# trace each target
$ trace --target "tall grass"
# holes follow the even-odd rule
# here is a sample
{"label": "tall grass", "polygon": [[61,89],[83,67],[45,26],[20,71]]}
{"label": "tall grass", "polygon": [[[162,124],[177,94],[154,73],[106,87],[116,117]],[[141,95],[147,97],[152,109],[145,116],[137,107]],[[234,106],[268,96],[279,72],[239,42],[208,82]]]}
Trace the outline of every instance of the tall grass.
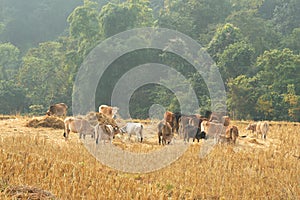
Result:
{"label": "tall grass", "polygon": [[[201,159],[199,155],[200,144],[191,145],[180,159],[163,169],[145,174],[130,174],[114,170],[100,163],[88,153],[84,146],[74,134],[68,142],[63,141],[61,130],[48,129],[44,128],[37,129],[31,128],[14,127],[13,123],[20,123],[20,121],[4,123],[0,136],[0,199],[12,199],[5,191],[10,186],[25,185],[39,188],[50,191],[60,199],[300,199],[300,128],[299,124],[289,123],[282,125],[274,123],[271,127],[266,144],[260,145],[243,142],[241,138],[236,146],[228,145],[217,145],[211,153]],[[242,131],[245,127],[245,123],[235,122]]]}

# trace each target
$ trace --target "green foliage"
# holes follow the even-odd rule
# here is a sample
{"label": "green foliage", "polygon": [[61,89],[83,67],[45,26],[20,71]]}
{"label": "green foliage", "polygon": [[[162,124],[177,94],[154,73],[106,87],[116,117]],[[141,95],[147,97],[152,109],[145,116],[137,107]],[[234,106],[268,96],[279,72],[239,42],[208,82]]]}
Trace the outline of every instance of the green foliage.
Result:
{"label": "green foliage", "polygon": [[31,105],[30,104],[29,109],[30,114],[34,115],[38,115],[45,114],[45,109],[43,105]]}
{"label": "green foliage", "polygon": [[296,95],[295,89],[295,85],[293,84],[289,84],[287,87],[287,92],[288,93],[284,94],[284,102],[288,104],[288,116],[292,119],[290,120],[296,121],[300,121],[300,95]]}
{"label": "green foliage", "polygon": [[[286,92],[287,85],[292,84],[296,85],[299,84],[300,70],[300,55],[295,55],[290,49],[276,50],[276,49],[271,51],[267,51],[257,59],[255,66],[261,71],[257,74],[257,76],[261,84],[264,85],[271,86],[272,90],[281,94]],[[299,94],[300,90],[297,89],[296,93]]]}
{"label": "green foliage", "polygon": [[104,36],[109,37],[116,34],[133,28],[153,26],[153,14],[148,0],[140,0],[136,1],[134,0],[130,0],[123,3],[118,4],[110,3],[102,7],[100,15],[100,22]]}
{"label": "green foliage", "polygon": [[269,50],[274,48],[279,47],[281,36],[281,34],[275,31],[273,25],[268,21],[261,18],[257,17],[257,10],[244,10],[232,13],[226,20],[228,23],[232,23],[235,26],[239,28],[244,40],[250,43],[255,49],[255,55],[257,56],[261,54],[266,50]]}
{"label": "green foliage", "polygon": [[18,76],[18,80],[20,84],[27,92],[26,94],[28,99],[30,99],[30,104],[43,105],[46,107],[51,103],[61,100],[67,95],[65,94],[71,94],[67,91],[70,90],[67,79],[67,75],[68,73],[64,67],[64,58],[62,50],[62,44],[55,42],[48,42],[46,43],[41,43],[38,48],[30,49],[26,55],[23,59],[23,64],[19,72]]}
{"label": "green foliage", "polygon": [[70,36],[78,39],[89,38],[98,37],[96,36],[100,33],[100,29],[98,17],[98,13],[97,8],[98,10],[98,4],[94,2],[88,1],[90,0],[85,0],[83,6],[79,6],[76,8],[74,10],[68,17],[68,21],[70,25],[69,32],[70,30]]}
{"label": "green foliage", "polygon": [[294,53],[296,53],[300,54],[300,28],[295,28],[292,32],[292,33],[288,35],[284,38],[282,42],[282,46],[285,48],[289,48],[289,49],[293,50]]}
{"label": "green foliage", "polygon": [[222,54],[220,54],[217,65],[219,67],[224,81],[226,81],[230,78],[235,78],[240,75],[244,74],[248,75],[251,70],[251,67],[254,61],[254,55],[255,51],[253,47],[245,42],[243,40],[242,42],[238,42],[231,44],[224,50]]}
{"label": "green foliage", "polygon": [[234,44],[235,42],[239,42],[242,40],[242,36],[240,32],[240,29],[232,25],[233,24],[226,23],[225,25],[220,27],[217,29],[215,34],[211,41],[208,45],[207,50],[215,61],[218,61],[218,59],[217,59],[220,53],[221,55],[225,49],[231,44]]}
{"label": "green foliage", "polygon": [[0,113],[5,114],[14,114],[19,113],[23,110],[25,106],[27,101],[26,99],[24,90],[12,80],[6,81],[0,80],[0,103],[1,101],[0,108]]}
{"label": "green foliage", "polygon": [[63,1],[59,0],[28,0],[24,1],[14,0],[2,0],[0,3],[0,25],[2,21],[4,28],[2,33],[0,36],[0,41],[4,42],[8,41],[15,45],[25,54],[27,49],[33,47],[39,43],[49,40],[53,40],[61,34],[63,33],[67,26],[67,22],[66,19],[68,15],[76,6],[80,5],[82,0]]}
{"label": "green foliage", "polygon": [[20,52],[18,48],[13,45],[9,43],[3,43],[1,44],[0,45],[0,59],[1,57],[0,64],[0,72],[1,72],[0,76],[0,80],[8,80],[14,77],[15,73],[16,74],[19,67],[20,61]]}
{"label": "green foliage", "polygon": [[230,110],[232,115],[236,118],[241,119],[249,119],[256,116],[256,113],[254,109],[256,104],[257,95],[258,95],[256,90],[257,86],[256,82],[256,78],[248,78],[244,75],[240,75],[234,79],[230,79],[227,86],[228,86],[228,106]]}
{"label": "green foliage", "polygon": [[[300,25],[300,0],[177,0],[173,1],[143,0],[115,0],[107,2],[98,0],[70,1],[47,0],[43,1],[31,0],[26,1],[0,0],[0,87],[0,113],[29,112],[35,114],[42,113],[51,103],[64,102],[71,106],[72,88],[78,69],[90,51],[103,40],[120,32],[139,27],[162,27],[180,31],[200,42],[217,64],[225,83],[228,94],[227,102],[229,110],[233,117],[243,119],[299,120],[300,71]],[[199,101],[200,110],[193,112],[200,113],[210,109],[211,99],[206,85],[211,85],[215,96],[221,95],[221,90],[214,85],[213,81],[217,74],[212,73],[213,67],[205,70],[208,77],[202,77],[190,63],[175,54],[160,50],[144,49],[128,53],[114,61],[99,82],[96,93],[97,103],[109,103],[114,86],[123,74],[135,66],[147,63],[160,63],[171,67],[181,73],[192,87]],[[168,88],[157,85],[148,85],[140,88],[133,94],[130,103],[130,113],[137,118],[147,118],[150,105],[159,104],[174,112],[181,110],[177,97]],[[184,83],[176,81],[177,77],[165,79],[165,84],[183,88]],[[113,47],[119,49],[136,42],[135,38],[129,38],[125,44],[116,42]],[[188,102],[190,91],[185,90],[179,95]],[[207,79],[208,83],[203,82]]]}
{"label": "green foliage", "polygon": [[299,27],[300,17],[300,1],[298,0],[279,0],[279,2],[276,6],[274,10],[272,21],[277,29],[278,30],[284,34],[290,34],[294,29]]}

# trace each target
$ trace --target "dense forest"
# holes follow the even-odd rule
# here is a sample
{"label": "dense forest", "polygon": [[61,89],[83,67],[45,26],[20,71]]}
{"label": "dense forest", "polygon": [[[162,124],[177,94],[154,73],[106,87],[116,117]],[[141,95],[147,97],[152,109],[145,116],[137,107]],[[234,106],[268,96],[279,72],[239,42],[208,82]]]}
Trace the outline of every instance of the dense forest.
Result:
{"label": "dense forest", "polygon": [[[215,62],[221,74],[227,93],[227,110],[234,119],[277,120],[300,121],[300,0],[294,0],[134,0],[124,0],[98,1],[86,0],[82,1],[34,0],[19,1],[13,0],[0,0],[0,114],[12,114],[16,113],[37,115],[44,114],[50,104],[60,102],[64,102],[71,107],[73,86],[76,74],[83,61],[92,49],[106,39],[118,33],[135,28],[148,27],[166,28],[178,31],[189,36],[200,44],[208,52]],[[128,53],[120,57],[113,63],[107,76],[101,79],[97,89],[95,110],[101,104],[110,104],[111,91],[115,83],[123,73],[138,65],[149,63],[161,63],[174,68],[182,73],[193,87],[197,96],[201,109],[194,112],[200,113],[210,109],[210,97],[202,77],[192,69],[191,64],[174,54],[153,49],[144,49]],[[139,88],[134,93],[130,101],[131,116],[137,118],[147,118],[150,106],[154,104],[162,105],[167,109],[177,112],[180,108],[176,96],[167,88],[160,85],[150,84]]]}

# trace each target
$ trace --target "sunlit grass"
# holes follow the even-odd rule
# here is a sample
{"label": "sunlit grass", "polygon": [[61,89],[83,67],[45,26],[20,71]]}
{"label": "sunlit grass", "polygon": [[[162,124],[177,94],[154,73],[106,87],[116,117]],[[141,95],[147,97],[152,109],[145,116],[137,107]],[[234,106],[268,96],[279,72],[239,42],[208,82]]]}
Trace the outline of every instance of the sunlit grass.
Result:
{"label": "sunlit grass", "polygon": [[[202,159],[198,156],[202,143],[191,145],[184,155],[178,160],[165,168],[157,171],[145,174],[132,174],[120,172],[103,165],[90,155],[78,138],[76,134],[71,135],[70,139],[67,143],[62,136],[63,130],[47,128],[32,128],[24,127],[29,118],[24,118],[0,120],[1,125],[0,140],[0,199],[12,199],[4,190],[11,186],[33,186],[51,192],[60,199],[267,199],[300,199],[300,125],[296,123],[278,122],[273,122],[266,142],[252,137],[250,133],[244,130],[248,122],[231,122],[238,126],[242,135],[248,135],[250,139],[240,138],[236,146],[228,145],[217,145],[212,152]],[[143,145],[148,145],[149,151],[156,149],[158,145],[150,142],[143,144],[135,142],[122,143],[124,149],[139,152]],[[255,139],[263,145],[247,142],[251,139]]]}

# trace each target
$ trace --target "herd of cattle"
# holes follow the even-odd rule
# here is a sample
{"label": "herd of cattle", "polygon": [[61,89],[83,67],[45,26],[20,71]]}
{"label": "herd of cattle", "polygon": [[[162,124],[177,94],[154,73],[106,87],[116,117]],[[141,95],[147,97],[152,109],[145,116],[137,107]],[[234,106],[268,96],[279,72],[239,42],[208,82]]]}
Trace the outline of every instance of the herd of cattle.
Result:
{"label": "herd of cattle", "polygon": [[[167,110],[164,114],[164,119],[159,122],[157,126],[157,131],[158,143],[164,145],[174,142],[174,135],[177,134],[185,142],[189,142],[189,139],[197,140],[198,142],[202,139],[214,138],[219,143],[226,143],[235,144],[237,139],[239,136],[239,131],[237,126],[230,124],[230,118],[224,115],[207,111],[204,116],[197,114],[191,115],[187,115],[180,113],[173,113]],[[65,117],[64,124],[65,125],[64,134],[65,139],[67,140],[70,132],[79,133],[80,138],[85,138],[86,135],[91,135],[91,137],[95,139],[97,145],[101,141],[112,141],[115,135],[127,133],[129,140],[132,135],[135,135],[138,141],[143,142],[143,124],[130,122],[121,128],[116,124],[114,120],[117,114],[118,108],[105,105],[101,105],[99,108],[99,112],[94,115],[98,118],[98,122],[94,124],[84,117],[66,117],[68,106],[63,103],[56,104],[51,105],[46,114],[49,116],[53,115],[56,116],[61,116]],[[255,133],[257,138],[260,133],[262,139],[266,139],[269,129],[269,125],[267,121],[261,121],[256,123],[252,123],[247,126],[246,130],[250,130]],[[114,122],[109,124],[100,122],[98,117],[103,115]]]}

